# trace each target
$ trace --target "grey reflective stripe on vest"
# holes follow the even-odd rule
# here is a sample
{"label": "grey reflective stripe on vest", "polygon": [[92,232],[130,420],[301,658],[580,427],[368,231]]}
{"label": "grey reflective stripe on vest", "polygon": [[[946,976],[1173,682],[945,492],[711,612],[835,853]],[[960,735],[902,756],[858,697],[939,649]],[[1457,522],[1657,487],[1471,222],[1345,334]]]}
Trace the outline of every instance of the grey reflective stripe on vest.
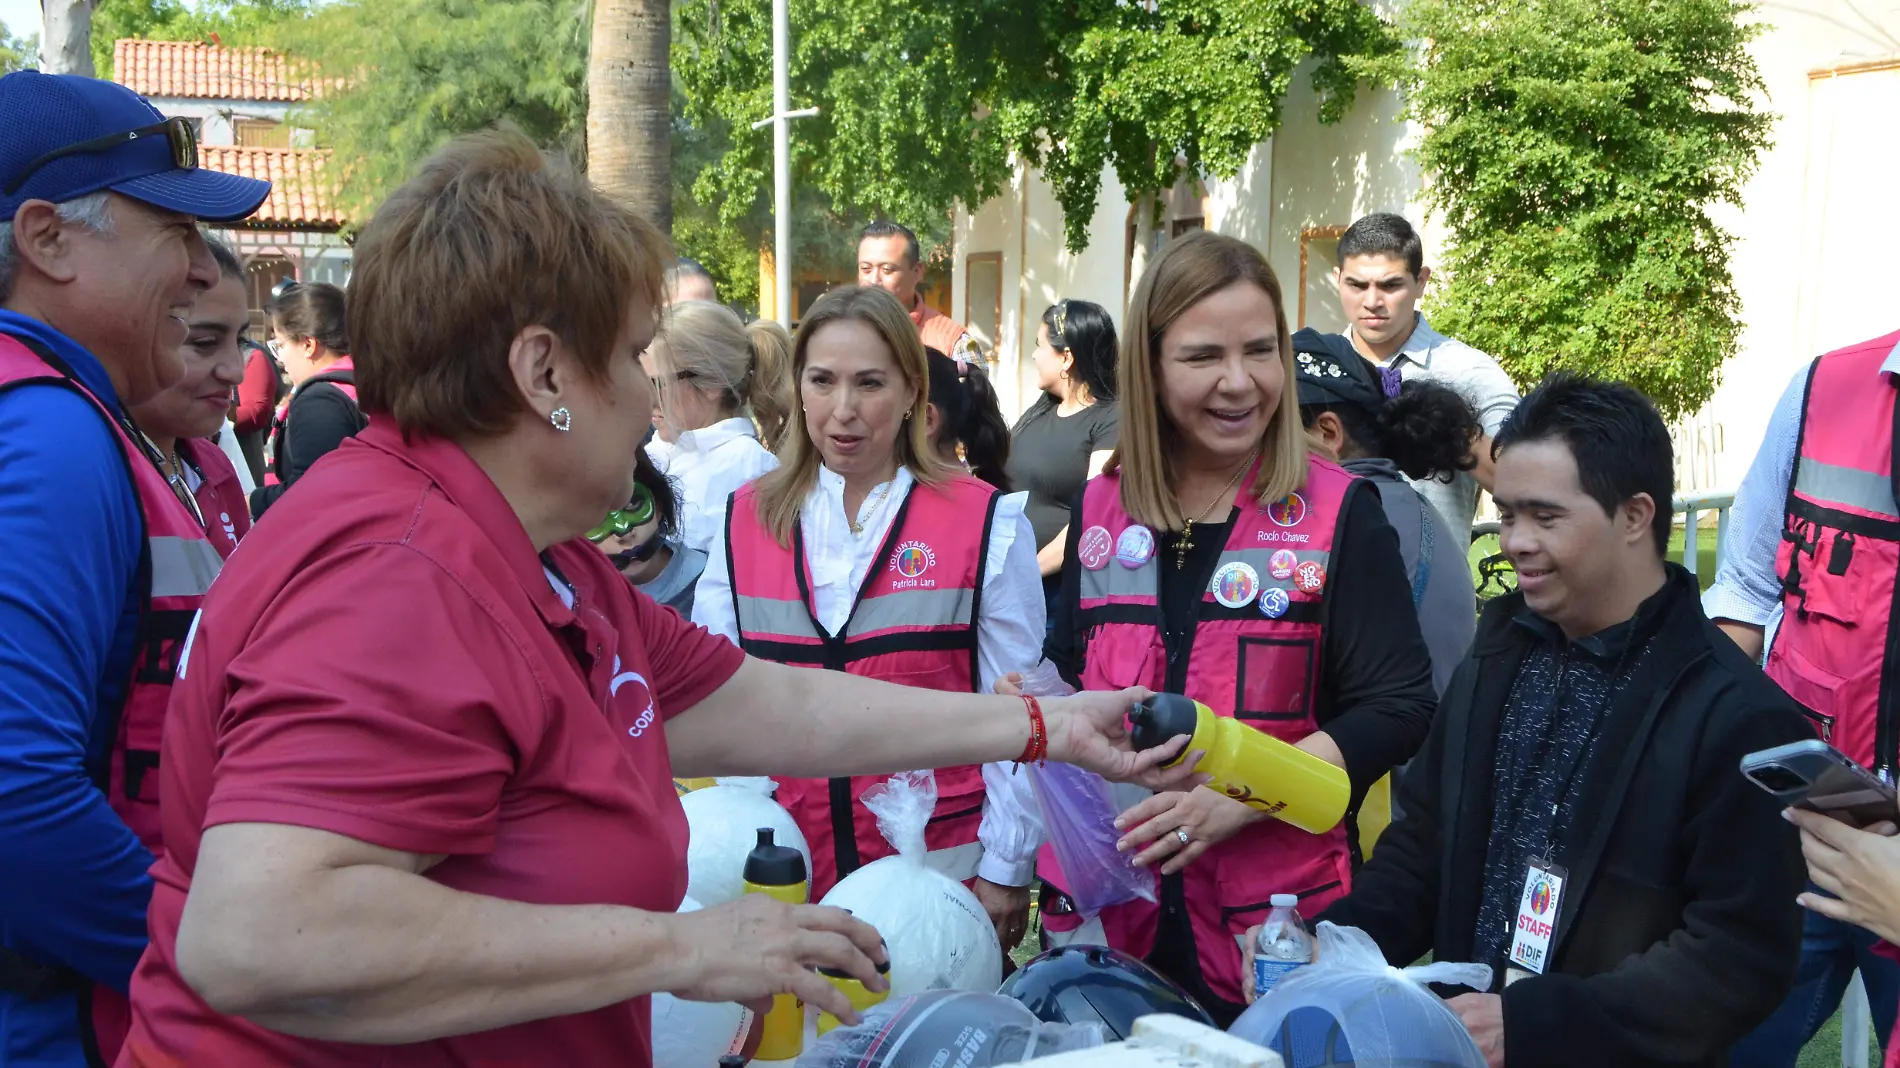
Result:
{"label": "grey reflective stripe on vest", "polygon": [[[865,599],[858,605],[847,626],[847,633],[853,636],[904,626],[971,625],[974,602],[973,589],[909,589]],[[742,596],[736,597],[741,633],[759,637],[819,640],[823,638],[802,601]]]}
{"label": "grey reflective stripe on vest", "polygon": [[1114,561],[1099,569],[1091,570],[1085,568],[1081,570],[1080,597],[1083,601],[1113,597],[1141,597],[1151,601],[1155,598],[1158,586],[1156,561],[1161,557],[1159,551],[1138,568],[1128,568]]}
{"label": "grey reflective stripe on vest", "polygon": [[206,539],[156,536],[149,539],[151,566],[151,594],[152,598],[201,597],[207,592],[221,569],[222,561],[212,544]]}
{"label": "grey reflective stripe on vest", "polygon": [[737,624],[740,634],[798,639],[819,640],[821,636],[804,604],[797,600],[782,600],[753,596],[740,595],[735,598],[738,619]]}
{"label": "grey reflective stripe on vest", "polygon": [[976,876],[984,851],[980,841],[928,851],[923,859],[924,865],[958,882],[964,882]]}
{"label": "grey reflective stripe on vest", "polygon": [[1900,519],[1900,507],[1896,506],[1892,482],[1887,475],[1826,463],[1803,457],[1798,462],[1794,488],[1797,493],[1822,503],[1840,504],[1892,519]]}
{"label": "grey reflective stripe on vest", "polygon": [[858,604],[847,625],[847,633],[853,637],[902,626],[966,626],[971,625],[975,591],[969,589],[939,588],[902,590],[864,599]]}

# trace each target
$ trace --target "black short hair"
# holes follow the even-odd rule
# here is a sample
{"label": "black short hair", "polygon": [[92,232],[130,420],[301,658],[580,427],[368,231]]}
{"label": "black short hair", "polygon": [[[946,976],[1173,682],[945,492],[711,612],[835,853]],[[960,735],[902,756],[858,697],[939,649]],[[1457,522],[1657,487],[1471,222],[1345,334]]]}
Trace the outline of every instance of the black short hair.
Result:
{"label": "black short hair", "polygon": [[1516,444],[1561,439],[1574,456],[1582,489],[1611,515],[1625,501],[1642,492],[1656,503],[1652,529],[1658,555],[1666,554],[1673,517],[1673,448],[1668,428],[1656,407],[1645,395],[1625,383],[1603,381],[1561,370],[1550,375],[1521,400],[1494,437],[1493,456]]}
{"label": "black short hair", "polygon": [[887,220],[877,220],[865,226],[860,233],[859,243],[868,238],[881,238],[902,235],[906,241],[908,266],[915,267],[921,260],[921,246],[915,233],[903,225]]}
{"label": "black short hair", "polygon": [[204,240],[222,275],[226,278],[241,282],[245,281],[245,271],[242,264],[230,247],[220,240],[205,233]]}
{"label": "black short hair", "polygon": [[1340,238],[1337,252],[1338,266],[1343,266],[1347,258],[1365,255],[1389,255],[1402,259],[1415,280],[1419,277],[1423,268],[1423,243],[1413,226],[1400,215],[1389,213],[1375,213],[1364,216],[1351,225]]}

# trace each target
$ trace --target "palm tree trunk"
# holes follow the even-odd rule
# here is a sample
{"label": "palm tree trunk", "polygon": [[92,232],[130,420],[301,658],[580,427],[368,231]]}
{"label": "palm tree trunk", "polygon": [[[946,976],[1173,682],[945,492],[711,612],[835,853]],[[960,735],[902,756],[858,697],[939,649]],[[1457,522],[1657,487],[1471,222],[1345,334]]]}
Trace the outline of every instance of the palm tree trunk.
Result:
{"label": "palm tree trunk", "polygon": [[669,235],[672,221],[670,167],[670,8],[667,0],[595,0],[588,72],[589,107],[587,122],[589,176],[599,188],[619,197]]}
{"label": "palm tree trunk", "polygon": [[95,0],[42,0],[43,24],[42,69],[47,73],[96,76],[91,51],[91,20]]}

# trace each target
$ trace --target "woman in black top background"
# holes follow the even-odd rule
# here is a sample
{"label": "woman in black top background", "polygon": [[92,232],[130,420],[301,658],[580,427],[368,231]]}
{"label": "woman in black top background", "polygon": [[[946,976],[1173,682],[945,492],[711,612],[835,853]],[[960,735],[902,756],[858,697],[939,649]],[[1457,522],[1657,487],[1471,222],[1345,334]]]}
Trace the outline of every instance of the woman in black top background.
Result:
{"label": "woman in black top background", "polygon": [[1026,510],[1036,537],[1046,596],[1052,600],[1065,556],[1071,502],[1078,495],[1087,479],[1099,473],[1118,440],[1115,368],[1118,341],[1113,322],[1105,308],[1087,301],[1065,300],[1045,310],[1038,331],[1034,361],[1042,396],[1021,416],[1014,429],[1008,474],[1015,487],[1030,492]]}
{"label": "woman in black top background", "polygon": [[272,347],[294,385],[290,399],[273,428],[269,447],[269,480],[251,493],[250,506],[255,520],[320,459],[368,424],[356,402],[343,290],[329,284],[317,283],[287,287],[267,306],[273,329]]}

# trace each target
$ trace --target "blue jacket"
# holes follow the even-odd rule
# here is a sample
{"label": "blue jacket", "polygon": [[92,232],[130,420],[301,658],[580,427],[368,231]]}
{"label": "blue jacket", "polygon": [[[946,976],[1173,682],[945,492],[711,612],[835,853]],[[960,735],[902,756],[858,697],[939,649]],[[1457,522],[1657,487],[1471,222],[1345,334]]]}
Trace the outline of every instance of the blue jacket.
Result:
{"label": "blue jacket", "polygon": [[[65,385],[31,384],[0,390],[0,646],[0,945],[45,964],[67,966],[102,984],[125,990],[146,943],[151,856],[109,806],[98,781],[112,741],[105,726],[129,682],[142,587],[142,513],[115,433],[87,399]],[[78,1068],[86,1063],[80,1028],[84,998],[72,994],[33,1001],[0,994],[0,1068]],[[83,384],[108,406],[117,406],[116,393],[101,364],[77,343],[41,322],[0,310],[0,332],[36,339],[65,360]]]}

